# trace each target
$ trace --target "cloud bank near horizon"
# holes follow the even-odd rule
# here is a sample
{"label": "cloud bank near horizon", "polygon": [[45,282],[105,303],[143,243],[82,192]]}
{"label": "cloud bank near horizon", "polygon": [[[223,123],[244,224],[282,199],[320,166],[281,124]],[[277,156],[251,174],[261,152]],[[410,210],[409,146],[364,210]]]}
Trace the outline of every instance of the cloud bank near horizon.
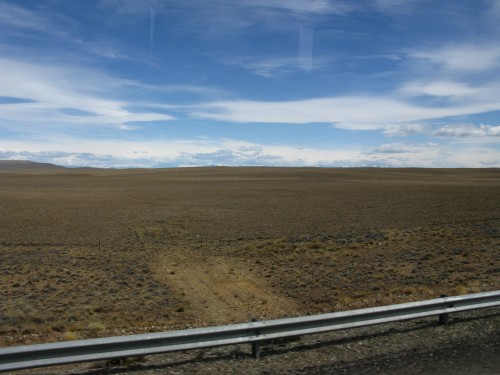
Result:
{"label": "cloud bank near horizon", "polygon": [[480,168],[495,167],[500,161],[497,154],[492,149],[481,144],[463,146],[459,143],[453,146],[434,143],[423,143],[419,144],[402,142],[386,143],[368,150],[353,147],[340,149],[293,147],[282,145],[264,145],[227,139],[213,140],[150,141],[146,142],[123,141],[115,142],[93,140],[81,143],[78,147],[73,146],[78,140],[67,139],[65,144],[61,143],[54,147],[61,151],[52,151],[43,143],[34,143],[28,144],[21,142],[15,145],[13,149],[0,149],[0,159],[13,160],[31,160],[69,167],[133,168],[193,167],[204,166],[277,166],[330,167],[427,167],[431,168],[442,167],[453,168],[457,167]]}

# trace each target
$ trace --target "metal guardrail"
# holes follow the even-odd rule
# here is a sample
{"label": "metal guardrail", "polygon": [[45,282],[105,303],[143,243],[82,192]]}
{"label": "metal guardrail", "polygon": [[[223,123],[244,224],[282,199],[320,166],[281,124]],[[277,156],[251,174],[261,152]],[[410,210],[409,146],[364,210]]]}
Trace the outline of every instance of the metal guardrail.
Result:
{"label": "metal guardrail", "polygon": [[393,322],[438,315],[441,324],[447,324],[448,314],[462,311],[500,306],[500,291],[495,291],[467,295],[437,298],[429,300],[310,316],[281,319],[175,331],[72,341],[0,348],[0,372],[31,368],[101,360],[105,360],[178,351],[247,343],[252,344],[253,354],[257,359],[259,355],[259,342],[338,330]]}

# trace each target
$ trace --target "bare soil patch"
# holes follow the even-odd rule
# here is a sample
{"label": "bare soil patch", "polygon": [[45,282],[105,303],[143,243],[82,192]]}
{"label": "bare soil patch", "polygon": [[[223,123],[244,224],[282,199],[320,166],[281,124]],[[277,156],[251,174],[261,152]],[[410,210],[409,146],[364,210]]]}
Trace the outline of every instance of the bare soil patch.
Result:
{"label": "bare soil patch", "polygon": [[220,256],[209,256],[200,254],[200,249],[193,250],[187,249],[176,249],[176,251],[159,256],[155,272],[157,279],[170,286],[176,294],[187,298],[188,308],[195,317],[195,323],[207,325],[214,325],[248,321],[252,319],[267,319],[297,314],[297,309],[292,298],[285,298],[274,293],[263,279],[256,278],[235,262]]}

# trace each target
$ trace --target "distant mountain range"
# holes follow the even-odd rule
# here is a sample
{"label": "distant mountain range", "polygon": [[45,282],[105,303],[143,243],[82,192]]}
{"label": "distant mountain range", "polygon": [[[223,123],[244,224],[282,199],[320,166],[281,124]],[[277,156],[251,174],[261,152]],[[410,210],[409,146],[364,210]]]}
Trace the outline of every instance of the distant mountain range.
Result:
{"label": "distant mountain range", "polygon": [[65,169],[64,167],[48,163],[41,163],[25,160],[0,160],[0,172],[17,171],[30,170],[34,170],[61,169]]}

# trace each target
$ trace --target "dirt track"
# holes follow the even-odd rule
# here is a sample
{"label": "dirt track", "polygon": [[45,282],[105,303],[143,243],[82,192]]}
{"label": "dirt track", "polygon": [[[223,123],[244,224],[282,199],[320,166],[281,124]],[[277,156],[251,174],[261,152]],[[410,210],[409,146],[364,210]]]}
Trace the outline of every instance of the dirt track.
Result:
{"label": "dirt track", "polygon": [[267,319],[297,314],[297,308],[292,300],[275,294],[264,281],[248,274],[246,269],[220,256],[207,256],[203,254],[203,247],[196,249],[176,248],[159,256],[155,270],[158,280],[166,284],[179,295],[186,297],[193,312],[197,324],[215,325],[249,321],[254,318]]}

